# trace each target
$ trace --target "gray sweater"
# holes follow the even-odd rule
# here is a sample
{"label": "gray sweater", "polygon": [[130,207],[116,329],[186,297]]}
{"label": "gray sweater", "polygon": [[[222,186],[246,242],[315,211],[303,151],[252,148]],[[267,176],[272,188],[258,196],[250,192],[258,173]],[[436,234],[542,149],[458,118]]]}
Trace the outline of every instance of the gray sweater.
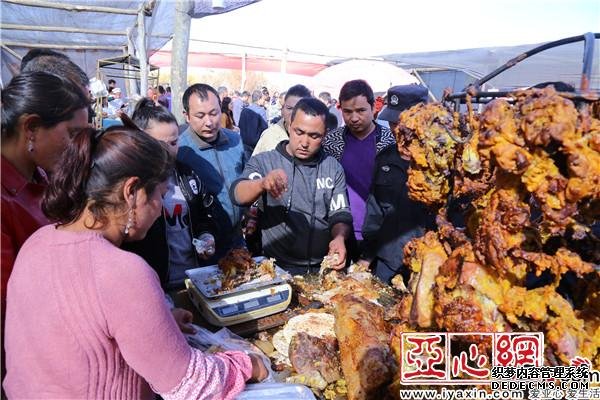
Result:
{"label": "gray sweater", "polygon": [[284,140],[273,150],[258,154],[248,161],[240,179],[232,184],[230,195],[235,203],[234,191],[240,180],[259,179],[275,169],[284,169],[288,179],[288,189],[281,198],[275,199],[266,193],[262,195],[263,212],[260,218],[264,256],[275,258],[278,264],[284,268],[291,267],[318,266],[328,251],[328,246],[331,239],[330,228],[337,223],[345,223],[352,226],[352,218],[350,211],[343,168],[334,158],[321,151],[313,160],[305,161],[295,159],[284,150],[288,142]]}

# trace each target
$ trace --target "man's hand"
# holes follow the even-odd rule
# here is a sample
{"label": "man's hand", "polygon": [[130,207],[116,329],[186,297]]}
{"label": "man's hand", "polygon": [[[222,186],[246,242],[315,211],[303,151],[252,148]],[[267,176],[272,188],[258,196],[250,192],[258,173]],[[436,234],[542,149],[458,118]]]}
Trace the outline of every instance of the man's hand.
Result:
{"label": "man's hand", "polygon": [[[333,239],[329,244],[329,250],[328,255],[332,256],[337,253],[337,261],[334,265],[333,261],[330,266],[332,269],[339,270],[345,267],[346,259],[346,250],[344,237],[340,235]],[[335,258],[331,259],[335,261]]]}
{"label": "man's hand", "polygon": [[275,199],[281,197],[284,192],[287,191],[288,186],[288,182],[287,177],[283,169],[275,169],[268,173],[262,180],[261,186],[263,190],[270,194]]}
{"label": "man's hand", "polygon": [[178,308],[173,308],[171,311],[174,318],[178,326],[183,333],[194,334],[195,330],[192,325],[193,318],[193,314],[189,311],[184,309]]}
{"label": "man's hand", "polygon": [[258,354],[251,353],[247,355],[250,357],[252,364],[252,374],[249,381],[256,382],[260,382],[268,377],[268,372],[262,358]]}

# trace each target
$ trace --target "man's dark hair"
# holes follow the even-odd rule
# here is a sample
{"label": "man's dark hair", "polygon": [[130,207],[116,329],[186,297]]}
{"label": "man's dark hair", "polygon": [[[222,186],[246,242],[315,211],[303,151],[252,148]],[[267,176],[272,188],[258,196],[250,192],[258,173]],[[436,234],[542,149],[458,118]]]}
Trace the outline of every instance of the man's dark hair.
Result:
{"label": "man's dark hair", "polygon": [[177,125],[177,120],[170,111],[161,105],[156,105],[152,99],[148,98],[143,98],[137,103],[131,118],[137,127],[145,131],[151,121],[155,121],[161,123],[173,123]]}
{"label": "man's dark hair", "polygon": [[159,94],[163,95],[164,94],[166,93],[164,88],[161,84],[160,86],[159,84],[158,89]]}
{"label": "man's dark hair", "polygon": [[21,64],[21,72],[45,72],[50,73],[70,79],[84,90],[89,84],[89,79],[86,73],[78,66],[69,59],[66,55],[47,49],[31,49],[23,58]]}
{"label": "man's dark hair", "polygon": [[318,99],[313,97],[307,97],[299,100],[292,111],[291,118],[292,123],[297,113],[300,110],[306,114],[312,116],[317,116],[322,118],[325,126],[326,127],[327,116],[329,112],[325,104]]}
{"label": "man's dark hair", "polygon": [[336,115],[330,112],[328,112],[326,120],[326,127],[327,131],[329,131],[337,128],[338,126],[338,120]]}
{"label": "man's dark hair", "polygon": [[313,97],[309,89],[305,86],[301,84],[297,84],[289,88],[285,95],[284,100],[287,100],[289,97],[293,96],[301,98]]}
{"label": "man's dark hair", "polygon": [[24,69],[31,60],[38,57],[44,56],[48,56],[60,58],[67,60],[70,59],[65,55],[56,51],[48,49],[40,49],[36,48],[31,50],[22,58],[20,68],[21,72],[24,72]]}
{"label": "man's dark hair", "polygon": [[183,95],[183,99],[182,99],[184,110],[189,113],[189,100],[192,94],[196,94],[200,99],[206,101],[209,97],[209,92],[214,94],[217,99],[219,106],[219,110],[221,107],[221,103],[218,92],[211,86],[207,84],[200,83],[189,86],[186,90]]}
{"label": "man's dark hair", "polygon": [[331,95],[329,92],[323,91],[325,92],[321,92],[318,97],[322,100],[328,105],[331,103],[332,97],[331,99]]}
{"label": "man's dark hair", "polygon": [[250,97],[251,95],[249,91],[243,91],[241,95],[241,97]]}
{"label": "man's dark hair", "polygon": [[373,107],[374,105],[374,94],[372,89],[368,83],[364,80],[361,79],[357,80],[352,80],[345,83],[342,87],[340,91],[339,99],[340,103],[351,99],[358,96],[362,96],[366,97],[368,103]]}
{"label": "man's dark hair", "polygon": [[169,86],[166,87],[166,92],[169,93],[171,93],[171,87]]}
{"label": "man's dark hair", "polygon": [[109,86],[111,84],[115,84],[116,86],[116,81],[113,79],[109,79],[108,82]]}

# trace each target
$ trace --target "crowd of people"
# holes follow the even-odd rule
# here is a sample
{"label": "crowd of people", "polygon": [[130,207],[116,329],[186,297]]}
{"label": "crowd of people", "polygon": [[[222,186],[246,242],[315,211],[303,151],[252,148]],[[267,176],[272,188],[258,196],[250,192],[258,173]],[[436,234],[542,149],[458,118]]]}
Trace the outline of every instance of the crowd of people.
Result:
{"label": "crowd of people", "polygon": [[365,79],[346,82],[339,92],[339,102],[325,91],[316,98],[308,87],[299,84],[271,96],[266,88],[242,93],[197,82],[186,89],[182,99],[185,122],[181,127],[171,112],[171,90],[160,86],[133,104],[125,103],[115,81],[109,81],[106,115],[119,117],[120,124],[100,131],[89,127],[91,98],[86,73],[59,52],[32,50],[23,60],[22,70],[2,89],[2,310],[3,388],[10,398],[104,397],[151,398],[155,392],[166,398],[234,398],[249,380],[261,381],[267,373],[259,356],[234,351],[208,355],[187,345],[183,333],[193,332],[191,311],[174,307],[167,294],[184,286],[185,270],[215,264],[231,249],[247,246],[254,254],[275,258],[278,265],[296,275],[316,272],[327,255],[333,268],[342,269],[354,262],[370,268],[385,282],[402,272],[402,246],[431,226],[434,217],[407,196],[408,160],[397,149],[394,131],[400,112],[427,99],[427,89],[417,84],[389,88],[386,107],[377,111],[375,94]]}

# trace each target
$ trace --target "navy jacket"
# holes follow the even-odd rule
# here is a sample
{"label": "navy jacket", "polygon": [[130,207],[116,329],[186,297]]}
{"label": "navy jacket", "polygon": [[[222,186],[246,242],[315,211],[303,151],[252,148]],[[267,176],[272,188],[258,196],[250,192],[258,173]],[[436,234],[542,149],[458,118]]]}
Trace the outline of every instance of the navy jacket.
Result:
{"label": "navy jacket", "polygon": [[409,162],[401,158],[394,143],[382,151],[376,157],[373,181],[367,203],[367,210],[362,230],[363,236],[363,253],[361,258],[372,260],[376,275],[385,282],[389,282],[397,273],[403,272],[403,247],[413,238],[422,236],[428,230],[435,229],[435,215],[427,210],[426,206],[409,198],[407,185]]}
{"label": "navy jacket", "polygon": [[238,125],[240,130],[240,133],[247,155],[251,155],[263,131],[268,128],[267,122],[263,118],[262,116],[249,108],[244,108],[241,112]]}

